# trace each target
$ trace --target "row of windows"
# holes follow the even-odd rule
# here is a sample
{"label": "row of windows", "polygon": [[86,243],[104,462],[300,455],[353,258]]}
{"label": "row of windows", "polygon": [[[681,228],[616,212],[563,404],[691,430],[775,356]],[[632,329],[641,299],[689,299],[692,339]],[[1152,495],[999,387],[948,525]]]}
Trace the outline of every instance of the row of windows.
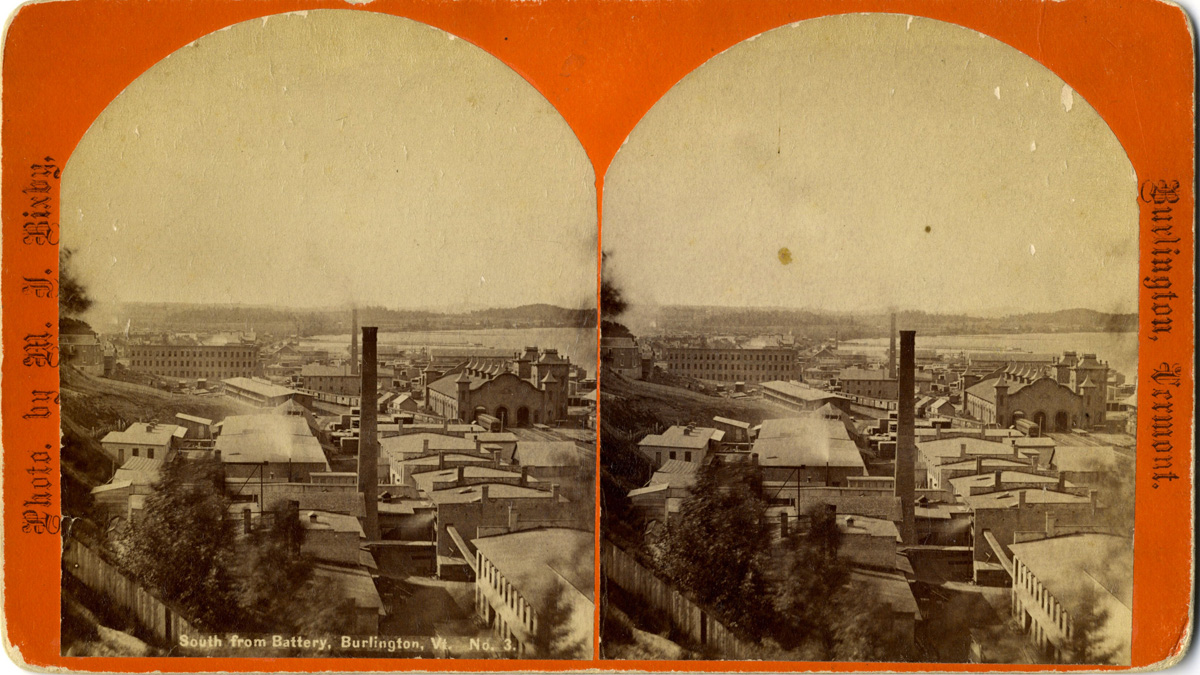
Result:
{"label": "row of windows", "polygon": [[1065,637],[1070,638],[1070,630],[1068,616],[1062,607],[1037,579],[1034,575],[1030,573],[1027,567],[1018,561],[1017,566],[1017,583],[1023,587],[1039,604],[1042,609],[1052,620]]}
{"label": "row of windows", "polygon": [[715,363],[685,363],[683,364],[669,364],[670,368],[674,370],[701,371],[719,371],[735,370],[740,372],[757,371],[788,372],[792,372],[790,365],[778,366],[773,366],[766,364],[752,364],[748,365],[742,364],[735,365],[731,364]]}
{"label": "row of windows", "polygon": [[249,367],[253,367],[253,362],[247,361],[199,361],[176,359],[132,359],[131,364],[135,367],[170,367],[174,366],[189,367],[230,368]]}
{"label": "row of windows", "polygon": [[685,351],[681,352],[667,351],[667,360],[684,361],[720,361],[724,360],[739,361],[794,362],[795,358],[793,353],[758,353],[741,351],[725,352],[701,352]]}
{"label": "row of windows", "polygon": [[130,356],[180,357],[210,357],[216,355],[227,355],[241,357],[252,357],[256,354],[254,349],[245,349],[231,350],[227,348],[187,349],[139,348],[130,348]]}
{"label": "row of windows", "polygon": [[509,582],[502,576],[496,567],[480,554],[479,559],[479,565],[483,572],[483,577],[488,583],[501,597],[505,603],[517,616],[530,633],[535,633],[535,619],[531,607]]}
{"label": "row of windows", "polygon": [[[656,464],[661,466],[663,462],[663,454],[660,450],[655,453],[655,460]],[[693,455],[692,451],[683,451],[683,461],[692,462]],[[669,451],[669,459],[674,460],[678,459],[678,451]]]}

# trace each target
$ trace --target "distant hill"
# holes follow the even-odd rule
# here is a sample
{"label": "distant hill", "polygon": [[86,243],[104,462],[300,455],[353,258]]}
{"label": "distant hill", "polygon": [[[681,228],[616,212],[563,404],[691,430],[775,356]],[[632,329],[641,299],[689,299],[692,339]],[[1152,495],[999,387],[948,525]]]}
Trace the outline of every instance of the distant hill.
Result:
{"label": "distant hill", "polygon": [[[351,308],[295,308],[263,306],[171,303],[129,303],[109,309],[117,314],[115,324],[123,329],[127,324],[134,331],[180,331],[184,332],[249,331],[278,336],[298,335],[303,336],[349,332],[351,328]],[[460,312],[399,309],[371,306],[359,307],[359,325],[377,325],[382,332],[395,331],[543,327],[587,327],[596,325],[595,309],[570,309],[547,304],[531,304],[509,308],[495,308]]]}
{"label": "distant hill", "polygon": [[[791,333],[799,337],[822,339],[835,336],[845,339],[881,337],[889,334],[890,312],[840,313],[783,308],[740,308],[705,306],[665,306],[650,310],[637,309],[642,314],[653,314],[657,333],[703,332],[760,333]],[[916,330],[926,335],[1011,334],[1066,332],[1121,332],[1137,330],[1137,315],[1106,313],[1088,309],[1076,308],[1049,312],[1016,314],[998,317],[985,317],[962,314],[941,314],[910,310],[897,312],[897,322],[902,327]]]}

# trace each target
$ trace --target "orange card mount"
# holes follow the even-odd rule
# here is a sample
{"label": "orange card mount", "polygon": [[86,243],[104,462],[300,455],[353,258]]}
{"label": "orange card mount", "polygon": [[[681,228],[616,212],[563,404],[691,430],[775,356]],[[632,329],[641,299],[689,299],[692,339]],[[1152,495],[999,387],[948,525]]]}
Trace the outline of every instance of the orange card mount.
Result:
{"label": "orange card mount", "polygon": [[[1168,2],[863,0],[850,2],[393,0],[127,3],[75,0],[22,5],[6,28],[2,83],[4,607],[6,649],[19,665],[75,671],[946,671],[1142,669],[1180,659],[1191,637],[1194,411],[1194,59],[1187,15]],[[721,488],[743,466],[778,490],[751,522],[778,563],[794,554],[779,547],[820,529],[801,494],[884,491],[896,508],[881,515],[836,509],[839,540],[884,544],[889,562],[846,562],[847,580],[880,590],[878,622],[900,627],[912,660],[830,659],[773,628],[803,614],[784,592],[807,568],[783,562],[735,593],[690,586],[672,537],[703,507],[685,483]],[[1046,319],[1053,308],[1105,315],[1101,347],[1022,366],[1009,355],[955,362],[945,335],[1082,333],[1077,315]],[[828,458],[780,470],[767,459],[809,423],[836,423],[850,448],[845,476]],[[679,357],[686,333],[709,340],[783,334],[753,365]],[[854,367],[897,354],[889,376],[826,378],[808,373],[828,341],[862,342]],[[1133,540],[1127,568],[1106,564],[1066,573],[1038,561],[1088,551],[1108,564]],[[696,410],[645,401],[649,385],[671,402],[688,383],[722,390]],[[814,312],[787,328],[723,313],[732,306]],[[924,428],[962,464],[998,466],[954,475],[919,442]],[[1067,458],[1090,452],[1113,458],[1118,484],[1099,485],[1087,456],[1068,474]],[[935,512],[964,527],[961,541],[920,540]],[[1090,665],[1070,664],[1084,633],[1105,634]],[[828,408],[818,422],[785,411],[813,393]],[[1042,391],[1073,403],[1043,410],[1018,403]],[[710,308],[700,330],[678,321],[689,305]],[[726,415],[759,405],[784,410],[749,422]],[[775,608],[763,625],[735,613],[750,604]],[[1055,591],[1062,583],[1094,600],[1083,611]],[[937,323],[939,315],[980,319],[979,332]],[[813,316],[859,317],[807,334]],[[1125,495],[1134,506],[1128,523],[1106,518]],[[993,632],[963,629],[976,611],[992,617]],[[641,458],[641,469],[619,477],[618,452]],[[1013,455],[968,457],[977,441]],[[998,500],[996,521],[980,516],[982,499]],[[1075,510],[1049,513],[1039,505],[1057,499]],[[1011,317],[1041,316],[1036,325],[1004,325]]]}

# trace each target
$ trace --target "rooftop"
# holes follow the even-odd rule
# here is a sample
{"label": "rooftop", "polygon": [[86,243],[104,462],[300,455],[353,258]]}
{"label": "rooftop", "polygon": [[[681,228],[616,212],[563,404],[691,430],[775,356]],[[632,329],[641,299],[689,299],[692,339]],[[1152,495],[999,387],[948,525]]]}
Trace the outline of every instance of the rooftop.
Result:
{"label": "rooftop", "polygon": [[830,399],[841,399],[846,397],[839,394],[815,388],[801,383],[786,381],[770,381],[762,384],[761,387],[766,390],[772,391],[784,396],[814,402]]}
{"label": "rooftop", "polygon": [[257,394],[267,398],[272,398],[282,396],[290,396],[296,393],[293,389],[254,379],[241,377],[235,377],[223,380],[225,386]]}
{"label": "rooftop", "polygon": [[304,418],[298,416],[270,414],[228,416],[221,422],[222,428],[213,448],[220,451],[222,461],[228,463],[299,463],[328,465],[319,441],[313,436]]}
{"label": "rooftop", "polygon": [[428,494],[429,499],[436,504],[457,503],[470,503],[482,500],[482,488],[487,485],[490,499],[517,499],[521,498],[548,499],[554,497],[551,491],[500,483],[488,483],[437,490]]}
{"label": "rooftop", "polygon": [[474,539],[472,543],[483,557],[488,560],[536,611],[543,612],[551,608],[558,600],[564,583],[589,603],[594,603],[594,538],[591,532],[562,528],[548,528]]}
{"label": "rooftop", "polygon": [[340,532],[356,533],[361,537],[366,537],[358,520],[355,516],[316,510],[299,510],[299,520],[304,530],[322,530]]}
{"label": "rooftop", "polygon": [[568,441],[556,441],[542,442],[520,441],[517,446],[513,459],[521,466],[548,467],[573,467],[580,464],[580,456],[575,443]]}
{"label": "rooftop", "polygon": [[1090,503],[1090,497],[1055,491],[1044,487],[1014,489],[962,497],[963,502],[972,509],[993,509],[1016,508],[1019,502],[1019,493],[1024,493],[1027,504],[1085,504]]}
{"label": "rooftop", "polygon": [[138,423],[130,424],[124,431],[113,431],[105,435],[100,443],[114,443],[165,446],[177,435],[181,437],[186,432],[186,428],[171,424]]}
{"label": "rooftop", "polygon": [[805,466],[866,467],[854,441],[850,439],[844,424],[839,420],[829,420],[819,417],[811,416],[764,421],[758,438],[751,451],[758,454],[760,464],[767,466]]}
{"label": "rooftop", "polygon": [[1076,615],[1086,601],[1090,591],[1102,591],[1124,607],[1126,613],[1132,611],[1132,579],[1133,557],[1132,542],[1128,539],[1113,535],[1088,533],[1070,535],[1014,544],[1009,546],[1014,556],[1027,566],[1043,585],[1072,615]]}
{"label": "rooftop", "polygon": [[690,428],[676,425],[671,427],[661,434],[652,434],[645,437],[639,442],[639,446],[668,447],[687,449],[706,449],[710,440],[720,442],[724,437],[724,432],[716,429],[704,427],[696,427]]}

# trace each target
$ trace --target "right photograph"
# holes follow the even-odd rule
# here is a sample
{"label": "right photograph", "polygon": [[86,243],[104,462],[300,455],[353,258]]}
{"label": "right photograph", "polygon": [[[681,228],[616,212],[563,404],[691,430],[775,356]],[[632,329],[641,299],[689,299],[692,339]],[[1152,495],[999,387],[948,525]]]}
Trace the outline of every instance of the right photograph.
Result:
{"label": "right photograph", "polygon": [[1131,663],[1138,296],[1138,180],[1127,154],[1101,115],[1060,76],[997,38],[934,19],[894,14],[843,14],[785,25],[730,47],[684,77],[647,112],[616,155],[603,181],[599,414],[601,429],[601,658],[622,659],[1057,664]]}

